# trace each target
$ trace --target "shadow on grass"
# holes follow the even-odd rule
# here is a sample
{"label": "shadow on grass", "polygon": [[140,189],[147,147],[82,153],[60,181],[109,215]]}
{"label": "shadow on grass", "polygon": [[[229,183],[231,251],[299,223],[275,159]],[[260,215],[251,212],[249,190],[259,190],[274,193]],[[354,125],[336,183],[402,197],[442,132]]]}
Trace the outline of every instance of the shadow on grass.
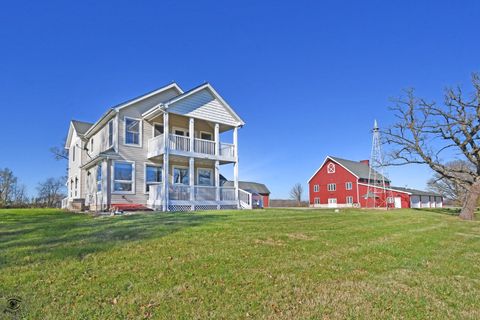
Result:
{"label": "shadow on grass", "polygon": [[19,266],[44,260],[73,258],[82,259],[89,254],[110,249],[123,244],[145,239],[160,238],[184,229],[224,219],[226,215],[204,215],[181,213],[174,214],[166,213],[136,214],[138,215],[93,218],[87,215],[67,213],[58,211],[38,210],[34,212],[26,212],[22,213],[6,210],[0,213],[0,269],[10,266]]}
{"label": "shadow on grass", "polygon": [[457,216],[460,214],[461,209],[459,208],[425,208],[417,209],[419,208],[414,208],[411,210],[417,211],[430,212],[442,214],[446,215]]}

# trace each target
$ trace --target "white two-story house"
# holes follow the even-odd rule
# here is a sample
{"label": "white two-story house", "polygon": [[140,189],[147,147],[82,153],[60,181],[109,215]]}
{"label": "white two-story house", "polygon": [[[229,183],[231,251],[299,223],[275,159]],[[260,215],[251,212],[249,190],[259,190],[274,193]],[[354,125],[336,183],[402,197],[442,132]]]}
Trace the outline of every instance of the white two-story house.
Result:
{"label": "white two-story house", "polygon": [[[69,152],[68,175],[67,187],[68,195],[63,204],[65,208],[101,211],[113,209],[147,207],[155,210],[168,211],[182,211],[193,210],[247,208],[251,207],[251,194],[238,188],[238,131],[245,123],[211,85],[207,83],[185,92],[175,82],[159,89],[128,101],[109,109],[99,120],[94,123],[71,121],[65,147]],[[233,186],[226,187],[220,186],[220,165],[233,164]],[[223,142],[225,136],[229,137],[230,142]]]}

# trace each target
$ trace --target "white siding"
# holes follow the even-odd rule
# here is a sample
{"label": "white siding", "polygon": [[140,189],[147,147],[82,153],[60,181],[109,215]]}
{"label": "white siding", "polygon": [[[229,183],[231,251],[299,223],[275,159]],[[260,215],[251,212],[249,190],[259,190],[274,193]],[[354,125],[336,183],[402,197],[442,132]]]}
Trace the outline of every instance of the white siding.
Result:
{"label": "white siding", "polygon": [[[82,151],[84,145],[78,135],[74,131],[72,138],[69,150],[68,173],[68,197],[71,199],[82,198],[84,190],[83,186],[82,171],[80,168],[84,160],[85,155]],[[75,196],[75,180],[78,179],[77,192]],[[74,152],[73,150],[75,147],[75,160],[73,157]]]}
{"label": "white siding", "polygon": [[214,122],[233,126],[238,125],[238,122],[228,109],[224,106],[206,89],[205,89],[170,105],[168,110],[169,112],[206,120]]}

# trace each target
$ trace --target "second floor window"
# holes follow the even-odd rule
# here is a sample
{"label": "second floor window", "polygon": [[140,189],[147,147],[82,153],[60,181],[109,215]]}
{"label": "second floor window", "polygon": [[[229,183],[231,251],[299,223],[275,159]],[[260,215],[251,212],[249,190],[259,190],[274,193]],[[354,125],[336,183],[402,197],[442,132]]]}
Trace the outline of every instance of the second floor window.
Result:
{"label": "second floor window", "polygon": [[94,140],[92,137],[90,145],[90,153],[93,153],[94,145]]}
{"label": "second floor window", "polygon": [[73,148],[72,151],[72,161],[75,162],[75,149],[76,149],[75,145],[71,148]]}
{"label": "second floor window", "polygon": [[346,182],[345,186],[346,190],[351,190],[352,188],[352,182]]}
{"label": "second floor window", "polygon": [[334,183],[329,184],[327,186],[327,190],[330,191],[336,191],[336,184]]}
{"label": "second floor window", "polygon": [[141,129],[140,121],[136,119],[129,118],[125,118],[125,144],[130,145],[135,145],[139,146],[140,145],[141,137],[141,133],[140,129]]}
{"label": "second floor window", "polygon": [[314,186],[313,191],[316,192],[320,191],[319,190],[319,185],[317,184],[315,185]]}

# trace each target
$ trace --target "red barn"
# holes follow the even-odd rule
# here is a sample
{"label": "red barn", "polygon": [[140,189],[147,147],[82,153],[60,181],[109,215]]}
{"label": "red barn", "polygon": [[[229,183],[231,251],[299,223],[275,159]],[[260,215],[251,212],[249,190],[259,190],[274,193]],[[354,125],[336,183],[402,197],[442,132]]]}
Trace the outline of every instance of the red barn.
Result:
{"label": "red barn", "polygon": [[387,206],[393,208],[422,208],[443,207],[443,200],[442,196],[431,192],[427,192],[413,189],[391,186],[390,180],[385,177],[385,188],[383,188],[382,177],[379,173],[376,174],[378,181],[370,180],[370,185],[376,185],[374,190],[368,188],[369,180],[369,173],[370,169],[368,160],[354,161],[339,158],[335,157],[327,156],[324,162],[309,180],[309,202],[311,207],[329,207],[333,208],[342,207],[383,207]]}

